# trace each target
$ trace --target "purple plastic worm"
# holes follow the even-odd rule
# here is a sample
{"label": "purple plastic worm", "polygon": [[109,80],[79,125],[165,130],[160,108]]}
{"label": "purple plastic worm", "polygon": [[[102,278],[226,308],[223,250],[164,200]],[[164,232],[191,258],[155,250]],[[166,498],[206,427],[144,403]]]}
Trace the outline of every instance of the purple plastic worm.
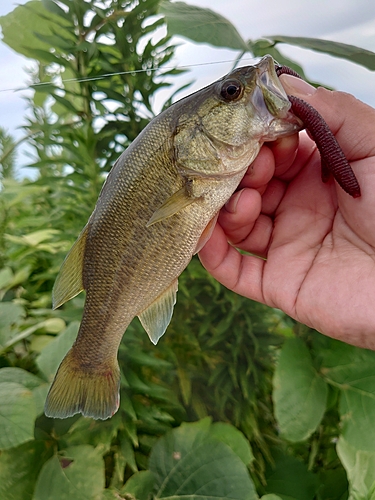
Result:
{"label": "purple plastic worm", "polygon": [[[303,121],[305,127],[309,132],[316,144],[321,156],[322,174],[323,183],[327,181],[331,173],[342,189],[354,198],[360,197],[361,193],[359,184],[354,173],[341,148],[333,134],[320,114],[309,104],[303,100],[294,96],[288,95],[288,98],[291,103],[291,108],[294,114]],[[301,78],[295,71],[288,67],[276,65],[275,67],[277,75],[287,74]]]}

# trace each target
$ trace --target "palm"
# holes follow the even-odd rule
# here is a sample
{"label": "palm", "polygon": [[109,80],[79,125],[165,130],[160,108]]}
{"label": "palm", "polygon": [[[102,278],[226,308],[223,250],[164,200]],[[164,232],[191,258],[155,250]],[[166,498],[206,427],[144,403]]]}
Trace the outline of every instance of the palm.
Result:
{"label": "palm", "polygon": [[[263,302],[282,309],[288,314],[303,323],[332,336],[337,336],[353,343],[361,343],[357,336],[368,328],[373,332],[374,322],[369,322],[369,317],[373,316],[375,322],[373,298],[375,296],[374,249],[370,240],[372,234],[367,229],[360,211],[361,201],[351,199],[332,183],[328,186],[323,186],[319,178],[317,160],[315,155],[288,188],[274,216],[274,225],[266,262],[263,267],[262,282]],[[353,328],[354,317],[356,325],[356,333]]]}

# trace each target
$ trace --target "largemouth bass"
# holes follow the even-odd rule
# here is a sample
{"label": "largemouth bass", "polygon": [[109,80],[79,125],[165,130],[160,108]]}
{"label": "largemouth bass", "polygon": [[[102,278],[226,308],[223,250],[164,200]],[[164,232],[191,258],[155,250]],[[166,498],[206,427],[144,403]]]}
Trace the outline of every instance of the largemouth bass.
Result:
{"label": "largemouth bass", "polygon": [[154,345],[164,333],[170,321],[176,299],[178,277],[209,237],[219,211],[237,188],[248,167],[257,155],[262,144],[294,133],[302,128],[302,122],[289,111],[290,103],[276,74],[274,60],[267,55],[257,65],[240,68],[201,90],[179,101],[152,120],[116,162],[106,180],[92,215],[64,261],[53,290],[53,307],[57,308],[84,289],[86,298],[82,321],[76,341],[60,365],[46,401],[45,414],[52,417],[65,418],[78,413],[98,419],[107,419],[118,410],[120,372],[117,360],[117,351],[125,329],[137,315]]}

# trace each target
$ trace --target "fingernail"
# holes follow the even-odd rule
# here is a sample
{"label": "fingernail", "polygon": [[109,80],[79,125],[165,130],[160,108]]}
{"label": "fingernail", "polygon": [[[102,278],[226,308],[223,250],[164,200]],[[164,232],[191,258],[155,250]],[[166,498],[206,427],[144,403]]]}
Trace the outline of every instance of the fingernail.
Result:
{"label": "fingernail", "polygon": [[287,94],[298,96],[311,96],[316,92],[316,88],[311,85],[302,79],[290,75],[284,74],[280,76],[280,80]]}
{"label": "fingernail", "polygon": [[230,213],[233,213],[233,215],[236,211],[237,205],[240,198],[243,190],[242,190],[233,194],[232,196],[225,205],[226,210]]}

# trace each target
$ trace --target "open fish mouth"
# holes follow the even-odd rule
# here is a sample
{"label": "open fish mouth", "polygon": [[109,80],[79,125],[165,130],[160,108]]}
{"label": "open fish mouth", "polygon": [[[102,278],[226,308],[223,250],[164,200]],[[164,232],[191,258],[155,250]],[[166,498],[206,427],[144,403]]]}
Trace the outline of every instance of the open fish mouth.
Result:
{"label": "open fish mouth", "polygon": [[261,60],[255,67],[256,72],[255,87],[251,99],[251,105],[255,110],[258,117],[264,122],[263,137],[263,141],[271,141],[281,137],[290,135],[303,129],[304,125],[301,119],[291,112],[291,104],[286,93],[280,82],[275,69],[275,62],[271,56],[265,56]]}

